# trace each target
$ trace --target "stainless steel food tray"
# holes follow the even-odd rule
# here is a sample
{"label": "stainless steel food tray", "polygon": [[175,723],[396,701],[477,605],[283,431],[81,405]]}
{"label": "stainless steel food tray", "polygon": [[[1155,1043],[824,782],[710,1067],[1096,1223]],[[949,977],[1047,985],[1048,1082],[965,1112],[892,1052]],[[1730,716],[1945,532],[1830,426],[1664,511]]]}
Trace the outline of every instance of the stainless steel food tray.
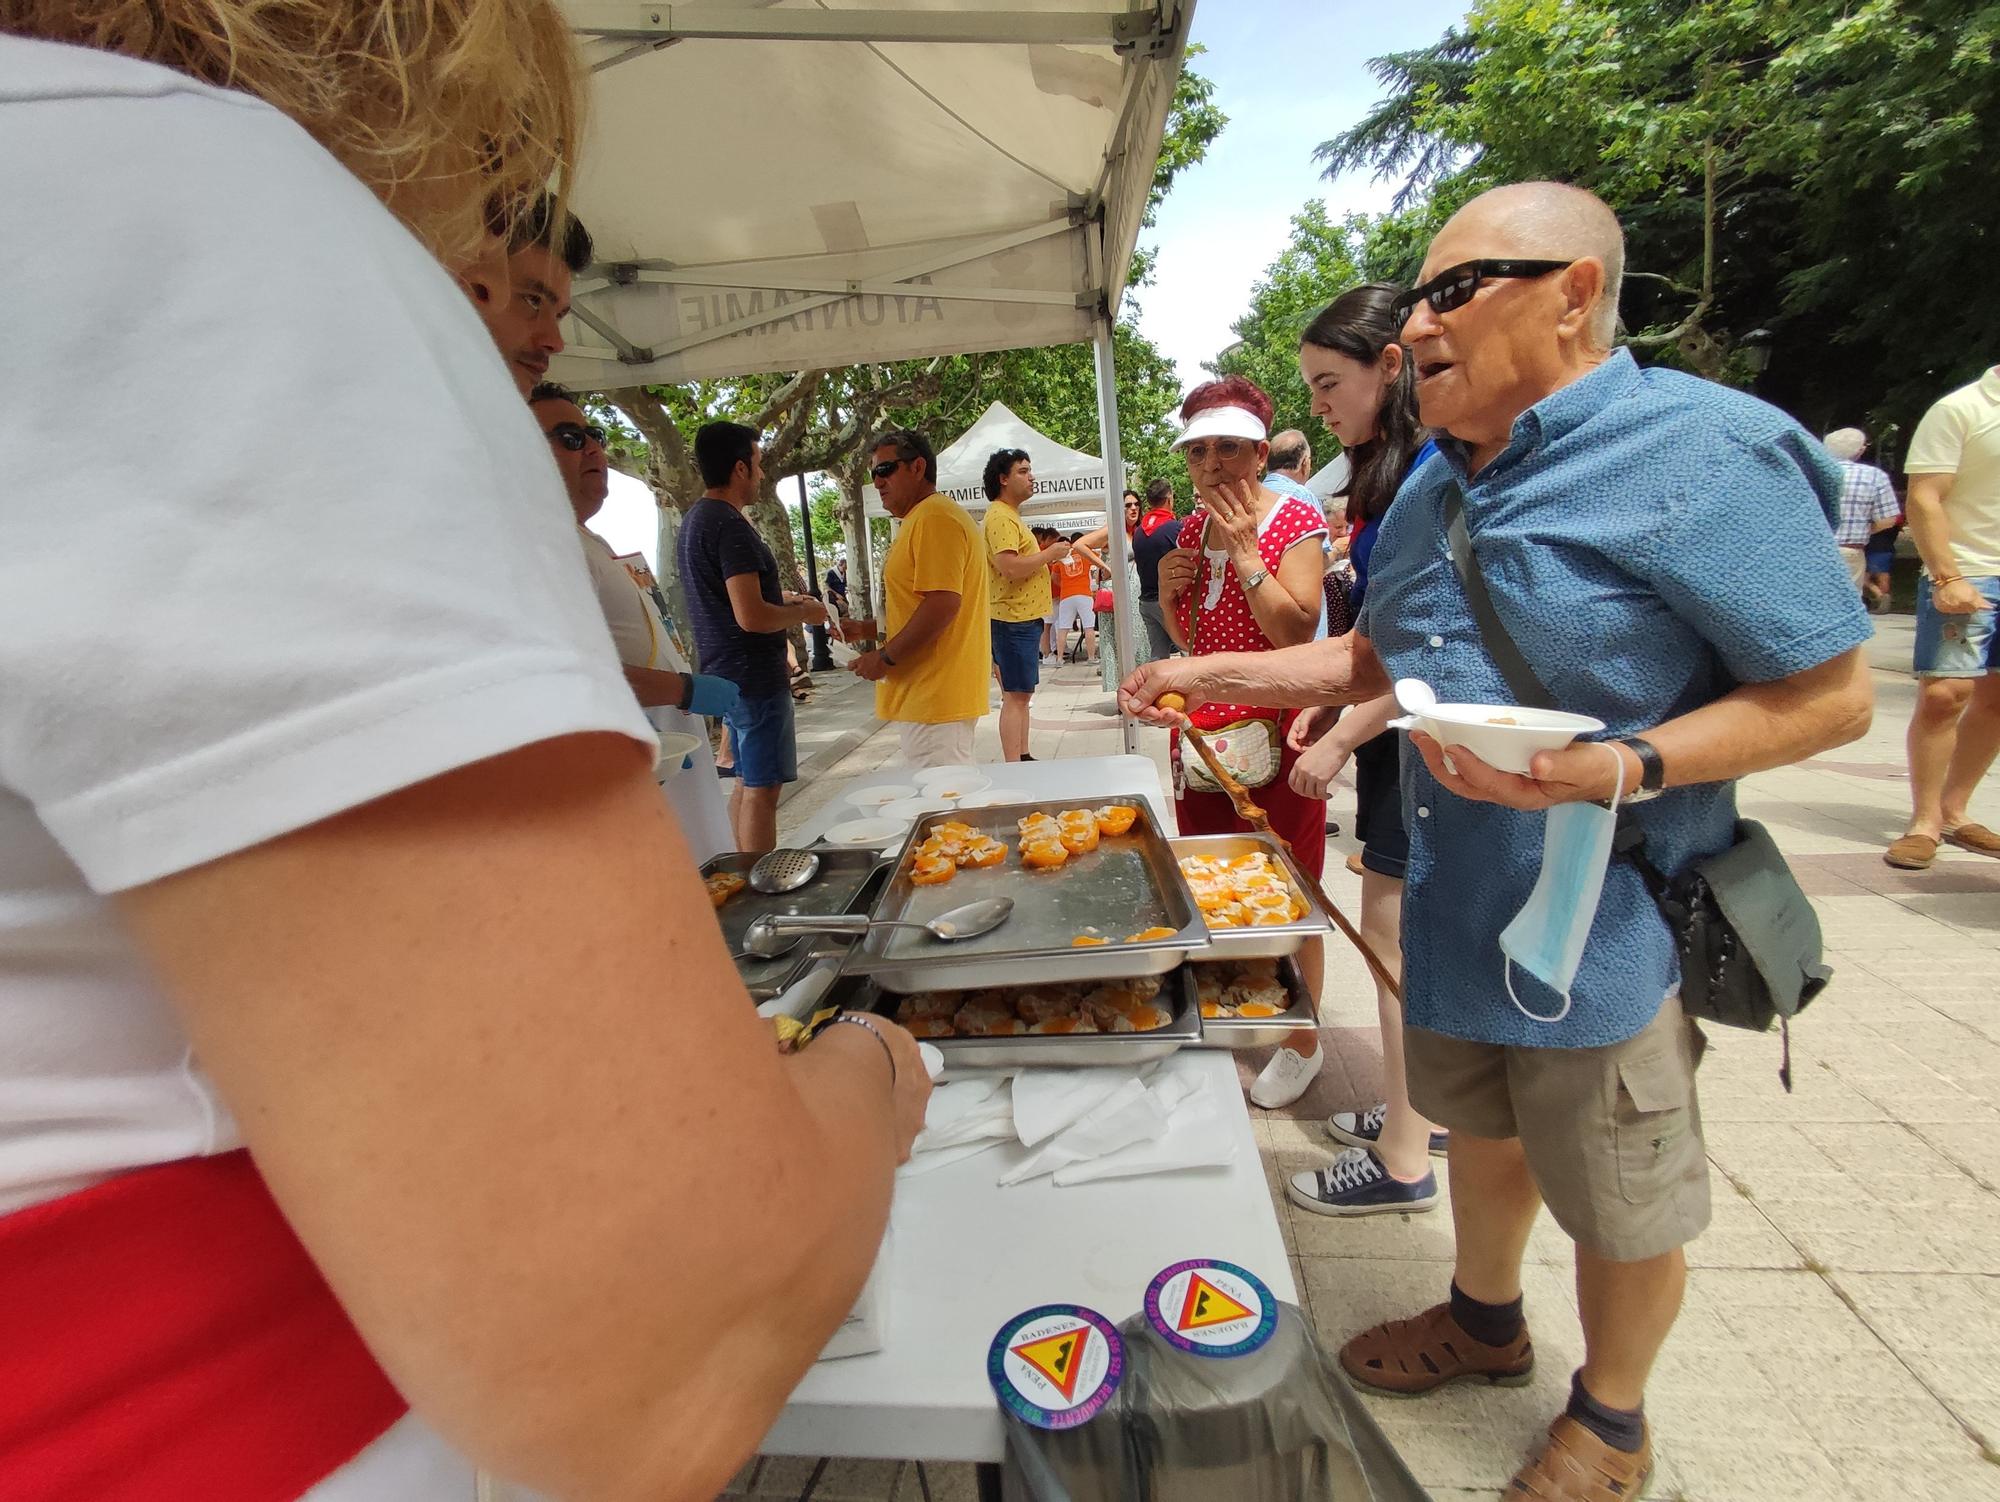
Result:
{"label": "stainless steel food tray", "polygon": [[[882,886],[876,873],[886,876],[886,866],[876,850],[839,848],[818,849],[822,864],[819,874],[805,886],[784,895],[762,895],[746,887],[715,913],[731,955],[741,952],[746,931],[757,918],[772,914],[828,915],[864,912]],[[734,961],[739,974],[754,1000],[762,1001],[776,996],[800,977],[816,958],[844,951],[849,941],[809,935],[794,950],[771,959],[744,958]],[[704,878],[721,870],[746,876],[759,857],[756,853],[729,852],[713,858],[700,869]]]}
{"label": "stainless steel food tray", "polygon": [[1185,856],[1231,857],[1259,851],[1275,857],[1293,891],[1305,901],[1309,910],[1305,918],[1292,923],[1254,927],[1208,929],[1208,944],[1191,958],[1234,959],[1293,955],[1309,939],[1323,936],[1331,931],[1331,922],[1321,910],[1295,861],[1275,836],[1258,833],[1179,836],[1168,840],[1177,860]]}
{"label": "stainless steel food tray", "polygon": [[[901,993],[1167,974],[1192,950],[1207,947],[1209,936],[1164,836],[1143,798],[1133,796],[1139,815],[1128,835],[1103,839],[1099,848],[1046,872],[1019,864],[1017,820],[1032,812],[1078,806],[1055,800],[937,813],[919,818],[898,854],[895,869],[872,912],[876,919],[925,922],[954,907],[984,896],[1011,896],[1017,904],[1010,919],[986,936],[948,944],[910,929],[878,929],[854,947],[847,962],[847,973],[872,976],[885,989]],[[908,855],[937,824],[955,819],[1008,845],[1008,862],[987,870],[967,869],[940,886],[918,886],[910,880]],[[1091,928],[1115,937],[1157,926],[1173,931],[1169,938],[1077,948],[1071,940]],[[1096,798],[1088,806],[1123,800]]]}
{"label": "stainless steel food tray", "polygon": [[[1317,1026],[1316,1014],[1295,958],[1279,957],[1277,967],[1278,979],[1286,990],[1290,1004],[1285,1012],[1272,1018],[1203,1018],[1201,1042],[1190,1046],[1239,1050],[1255,1049],[1275,1045],[1299,1027]],[[1198,964],[1226,964],[1236,959],[1258,956],[1234,956],[1205,960],[1197,958],[1184,966],[1176,978],[1184,978],[1189,991],[1199,998],[1195,972]]]}
{"label": "stainless steel food tray", "polygon": [[[972,1072],[1038,1067],[1128,1066],[1160,1059],[1186,1046],[1198,1045],[1205,1034],[1192,979],[1184,966],[1164,978],[1160,998],[1174,1013],[1169,1025],[1141,1033],[1116,1033],[927,1039],[944,1054],[946,1079]],[[863,979],[846,1002],[850,1009],[874,1011],[893,1018],[900,996],[884,991],[873,979]]]}

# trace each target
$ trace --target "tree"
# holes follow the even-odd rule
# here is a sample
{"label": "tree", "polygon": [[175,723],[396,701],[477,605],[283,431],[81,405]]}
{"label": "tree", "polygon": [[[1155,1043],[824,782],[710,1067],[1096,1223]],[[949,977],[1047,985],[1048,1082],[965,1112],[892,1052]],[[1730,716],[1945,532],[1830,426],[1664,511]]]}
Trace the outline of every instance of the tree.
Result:
{"label": "tree", "polygon": [[1319,148],[1329,174],[1365,166],[1402,179],[1405,200],[1537,177],[1576,182],[1605,196],[1627,225],[1629,275],[1621,305],[1636,352],[1740,383],[1754,378],[1741,341],[1753,329],[1774,331],[1773,365],[1758,387],[1819,425],[1911,421],[1922,401],[1991,358],[1990,329],[2000,325],[2000,288],[1988,271],[2000,232],[2000,160],[1980,134],[2000,110],[2000,7],[1987,0],[1479,0],[1463,24],[1432,47],[1375,61],[1389,94],[1361,124]]}
{"label": "tree", "polygon": [[1338,452],[1338,446],[1310,415],[1310,397],[1298,374],[1297,355],[1302,331],[1316,313],[1338,295],[1363,282],[1384,281],[1406,284],[1413,279],[1430,236],[1455,204],[1449,195],[1438,195],[1398,212],[1378,216],[1350,215],[1335,223],[1322,199],[1312,199],[1293,217],[1289,242],[1252,289],[1250,309],[1232,325],[1237,341],[1206,367],[1217,375],[1242,374],[1255,381],[1274,401],[1273,431],[1297,427],[1313,441],[1316,460],[1323,463]]}

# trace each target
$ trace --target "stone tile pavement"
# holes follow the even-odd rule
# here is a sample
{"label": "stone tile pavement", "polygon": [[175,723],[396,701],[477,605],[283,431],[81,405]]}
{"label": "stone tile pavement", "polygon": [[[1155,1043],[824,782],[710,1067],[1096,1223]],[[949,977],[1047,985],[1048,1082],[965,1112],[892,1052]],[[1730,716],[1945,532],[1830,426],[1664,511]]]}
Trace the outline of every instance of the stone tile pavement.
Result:
{"label": "stone tile pavement", "polygon": [[[1771,826],[1819,908],[1836,982],[1794,1031],[1794,1095],[1777,1084],[1778,1040],[1715,1029],[1701,1081],[1715,1211],[1712,1229],[1692,1246],[1688,1303],[1655,1373],[1648,1402],[1660,1463],[1648,1496],[1680,1502],[1965,1502],[2000,1497],[2000,871],[2000,862],[1949,849],[1929,873],[1898,873],[1880,863],[1881,848],[1901,830],[1907,792],[1901,741],[1913,697],[1907,617],[1882,617],[1876,652],[1877,720],[1865,739],[1819,759],[1749,779],[1742,808]],[[1329,1111],[1367,1105],[1380,1087],[1372,992],[1360,959],[1335,941],[1322,1016],[1330,1065],[1297,1107],[1253,1115],[1305,1306],[1330,1346],[1378,1319],[1412,1312],[1444,1295],[1452,1249],[1449,1211],[1337,1221],[1293,1209],[1282,1196],[1282,1175],[1317,1164],[1330,1151],[1318,1124]],[[1545,1216],[1531,1243],[1526,1302],[1541,1361],[1527,1389],[1450,1389],[1420,1400],[1369,1399],[1386,1432],[1440,1502],[1493,1497],[1563,1400],[1582,1349],[1567,1244]],[[1043,759],[1119,751],[1118,725],[1091,669],[1054,669],[1037,700],[1032,752]],[[810,1495],[824,1502],[970,1498],[969,1467],[831,1461]],[[787,825],[802,819],[848,777],[895,760],[894,737],[877,733],[816,770],[781,811]],[[730,1496],[802,1496],[814,1462],[769,1459],[747,1469]],[[852,717],[826,744],[866,727],[866,697],[834,689],[800,718]],[[1353,840],[1343,833],[1329,861],[1329,894],[1354,914],[1360,886],[1340,865]],[[1988,784],[1973,815],[2000,827],[2000,789]],[[992,718],[979,727],[976,757],[998,759]],[[1351,820],[1351,793],[1334,801],[1334,818]],[[1142,747],[1163,762],[1162,736]]]}

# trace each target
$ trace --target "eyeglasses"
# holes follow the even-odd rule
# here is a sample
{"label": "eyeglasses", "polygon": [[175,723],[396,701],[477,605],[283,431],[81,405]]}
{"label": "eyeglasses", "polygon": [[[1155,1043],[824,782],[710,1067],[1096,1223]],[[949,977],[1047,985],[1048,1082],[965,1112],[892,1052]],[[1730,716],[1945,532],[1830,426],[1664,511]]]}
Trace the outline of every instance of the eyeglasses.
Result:
{"label": "eyeglasses", "polygon": [[1398,327],[1405,323],[1419,302],[1427,302],[1434,312],[1442,315],[1468,304],[1484,281],[1502,279],[1534,279],[1567,269],[1574,261],[1531,259],[1480,259],[1456,265],[1399,295],[1391,304],[1392,317]]}
{"label": "eyeglasses", "polygon": [[897,459],[876,464],[871,467],[870,473],[873,479],[878,483],[892,474],[907,461],[902,459]]}
{"label": "eyeglasses", "polygon": [[594,442],[601,448],[606,445],[606,434],[603,428],[594,425],[586,426],[564,421],[547,430],[547,436],[571,453],[583,451],[587,441]]}

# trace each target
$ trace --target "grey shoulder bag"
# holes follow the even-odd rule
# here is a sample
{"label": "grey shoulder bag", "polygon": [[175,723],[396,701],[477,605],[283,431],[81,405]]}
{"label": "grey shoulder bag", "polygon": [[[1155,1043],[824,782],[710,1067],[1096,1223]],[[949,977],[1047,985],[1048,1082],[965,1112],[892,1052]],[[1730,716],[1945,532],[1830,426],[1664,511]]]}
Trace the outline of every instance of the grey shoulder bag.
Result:
{"label": "grey shoulder bag", "polygon": [[[1779,1076],[1787,1091],[1792,1089],[1788,1022],[1824,989],[1833,973],[1822,959],[1822,938],[1817,916],[1764,825],[1739,818],[1731,847],[1669,878],[1646,855],[1644,830],[1621,810],[1613,851],[1634,866],[1673,933],[1680,961],[1682,1007],[1687,1016],[1762,1032],[1778,1021],[1785,1045]],[[1452,484],[1444,497],[1447,536],[1454,565],[1487,650],[1518,702],[1527,707],[1560,708],[1501,622],[1473,553],[1459,486]]]}

